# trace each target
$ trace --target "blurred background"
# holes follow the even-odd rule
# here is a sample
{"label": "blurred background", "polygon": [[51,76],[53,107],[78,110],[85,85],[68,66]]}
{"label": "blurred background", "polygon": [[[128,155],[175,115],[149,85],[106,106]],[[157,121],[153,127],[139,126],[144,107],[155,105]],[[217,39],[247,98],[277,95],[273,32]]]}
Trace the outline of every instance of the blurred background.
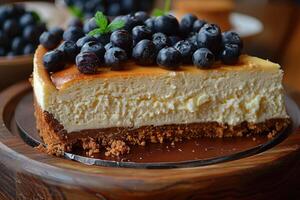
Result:
{"label": "blurred background", "polygon": [[[290,92],[294,92],[300,91],[300,0],[173,0],[171,12],[175,15],[179,17],[184,13],[194,13],[210,22],[214,22],[220,24],[223,30],[235,30],[243,37],[245,46],[245,53],[268,59],[272,61],[280,63],[285,71],[284,83]],[[95,11],[100,10],[111,16],[130,13],[139,10],[144,10],[150,12],[155,8],[161,8],[165,5],[163,0],[60,0],[52,1],[50,0],[43,4],[39,1],[30,1],[30,6],[36,9],[45,16],[45,22],[50,26],[59,23],[64,26],[63,22],[75,15],[85,15],[81,17],[87,18],[92,17]],[[20,56],[14,58],[6,59],[2,56],[0,59],[0,70],[1,76],[0,88],[3,88],[15,81],[7,81],[8,77],[12,77],[15,73],[5,74],[17,65],[28,62],[23,55],[20,61]],[[20,70],[21,76],[15,79],[21,79],[27,76],[31,69],[32,62],[28,64],[28,71]],[[12,0],[0,0],[0,4],[19,2]],[[58,9],[58,14],[56,15],[54,9]],[[83,12],[79,14],[77,7]]]}

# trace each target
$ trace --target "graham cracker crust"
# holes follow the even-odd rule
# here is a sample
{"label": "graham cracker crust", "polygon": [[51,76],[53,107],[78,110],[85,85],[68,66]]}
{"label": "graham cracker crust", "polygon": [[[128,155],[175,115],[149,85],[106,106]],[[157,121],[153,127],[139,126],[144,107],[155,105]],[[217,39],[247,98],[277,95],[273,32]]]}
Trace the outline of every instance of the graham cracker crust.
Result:
{"label": "graham cracker crust", "polygon": [[35,111],[35,115],[37,124],[37,128],[42,139],[47,146],[47,153],[59,156],[63,154],[63,152],[71,152],[75,149],[83,150],[87,156],[91,156],[95,153],[103,152],[104,150],[106,156],[118,157],[119,156],[130,152],[130,145],[139,145],[144,146],[148,143],[160,143],[169,142],[172,144],[187,139],[206,137],[216,138],[231,137],[237,137],[253,135],[265,135],[269,137],[272,137],[281,132],[291,123],[290,119],[270,119],[263,123],[253,124],[245,122],[236,126],[223,125],[216,122],[204,123],[180,124],[157,126],[146,126],[134,129],[125,127],[123,128],[110,128],[89,130],[85,130],[78,132],[67,133],[63,126],[54,118],[52,114],[42,110],[36,102],[34,103]]}

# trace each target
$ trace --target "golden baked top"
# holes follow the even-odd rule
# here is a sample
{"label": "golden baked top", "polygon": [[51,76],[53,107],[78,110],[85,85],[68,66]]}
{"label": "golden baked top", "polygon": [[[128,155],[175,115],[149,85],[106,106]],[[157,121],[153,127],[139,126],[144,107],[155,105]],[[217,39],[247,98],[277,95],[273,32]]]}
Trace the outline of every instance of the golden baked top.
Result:
{"label": "golden baked top", "polygon": [[36,52],[34,62],[34,73],[38,73],[44,80],[48,84],[54,85],[56,89],[61,89],[65,88],[70,84],[82,81],[82,80],[101,79],[106,79],[122,77],[124,78],[128,77],[139,76],[152,76],[174,72],[175,73],[183,72],[194,73],[198,73],[202,74],[215,72],[216,73],[220,72],[241,71],[246,71],[258,69],[262,70],[275,69],[273,67],[280,68],[280,66],[269,61],[258,58],[245,55],[241,56],[238,64],[230,66],[231,65],[224,65],[219,62],[215,63],[213,68],[207,69],[198,69],[193,66],[186,65],[174,71],[169,70],[155,66],[141,66],[136,64],[132,62],[127,62],[125,65],[124,70],[120,71],[113,71],[106,69],[96,74],[84,74],[79,72],[77,67],[73,64],[58,72],[52,73],[47,72],[43,65],[43,55],[48,51],[41,46],[39,46]]}

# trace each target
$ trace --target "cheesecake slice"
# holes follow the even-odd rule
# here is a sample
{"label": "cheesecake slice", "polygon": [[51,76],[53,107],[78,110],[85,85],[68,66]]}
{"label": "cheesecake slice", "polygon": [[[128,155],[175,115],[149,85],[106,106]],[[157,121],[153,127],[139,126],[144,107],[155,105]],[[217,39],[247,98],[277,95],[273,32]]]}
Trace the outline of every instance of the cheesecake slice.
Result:
{"label": "cheesecake slice", "polygon": [[91,75],[81,74],[75,65],[70,65],[63,70],[55,73],[48,73],[43,65],[42,58],[47,51],[41,45],[37,50],[34,60],[33,83],[35,102],[35,112],[38,130],[50,153],[72,152],[76,148],[83,149],[89,156],[100,151],[105,151],[107,156],[116,156],[129,152],[131,145],[146,145],[150,143],[179,142],[183,140],[204,137],[220,138],[227,137],[253,135],[267,135],[272,136],[280,132],[289,125],[289,117],[286,112],[282,82],[283,72],[278,64],[257,58],[245,55],[240,56],[239,63],[233,66],[216,63],[209,69],[199,69],[193,66],[183,66],[179,69],[170,71],[156,66],[143,67],[129,62],[123,71],[106,71]]}

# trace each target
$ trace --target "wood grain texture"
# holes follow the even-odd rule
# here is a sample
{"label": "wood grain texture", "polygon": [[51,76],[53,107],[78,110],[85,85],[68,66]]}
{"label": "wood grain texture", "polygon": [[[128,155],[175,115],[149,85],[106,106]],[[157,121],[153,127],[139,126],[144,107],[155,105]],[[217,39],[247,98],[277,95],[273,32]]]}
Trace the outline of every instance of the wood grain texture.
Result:
{"label": "wood grain texture", "polygon": [[15,83],[23,80],[28,78],[31,75],[33,67],[33,55],[28,55],[26,56],[17,56],[12,59],[13,58],[10,58],[0,57],[0,72],[1,76],[0,83],[0,90],[2,90]]}
{"label": "wood grain texture", "polygon": [[[2,125],[0,129],[0,199],[38,199],[79,200],[131,199],[168,199],[172,200],[187,199],[264,199],[268,198],[277,199],[290,199],[300,194],[300,129],[287,138],[284,142],[269,150],[260,154],[242,159],[229,162],[201,167],[163,170],[137,169],[111,168],[85,165],[75,162],[47,155],[36,150],[25,144],[16,133],[16,127],[10,125],[12,113],[19,98],[30,89],[30,84],[22,82],[0,94],[0,108]],[[11,126],[11,130],[6,129]]]}

